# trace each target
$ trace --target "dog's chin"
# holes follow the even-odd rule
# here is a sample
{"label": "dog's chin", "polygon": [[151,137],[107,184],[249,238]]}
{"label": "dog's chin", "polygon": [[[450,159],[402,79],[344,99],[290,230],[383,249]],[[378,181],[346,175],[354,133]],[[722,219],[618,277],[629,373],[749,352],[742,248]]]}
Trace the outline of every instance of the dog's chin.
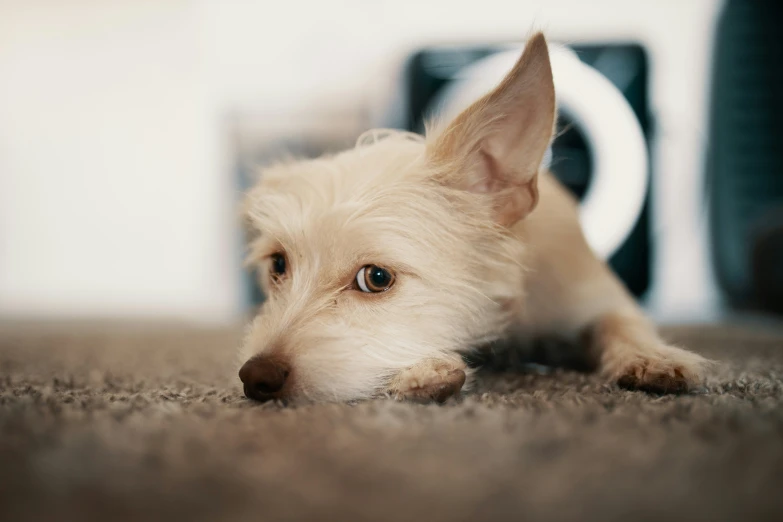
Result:
{"label": "dog's chin", "polygon": [[308,376],[305,372],[293,370],[292,374],[296,379],[287,387],[275,399],[286,405],[304,405],[316,403],[336,403],[353,402],[383,397],[385,393],[389,379],[369,376],[365,379],[319,379],[321,372],[314,376]]}
{"label": "dog's chin", "polygon": [[375,389],[357,389],[353,388],[340,390],[332,388],[324,389],[312,388],[296,390],[278,397],[275,399],[286,406],[300,406],[318,403],[348,403],[384,397],[385,395],[383,388]]}

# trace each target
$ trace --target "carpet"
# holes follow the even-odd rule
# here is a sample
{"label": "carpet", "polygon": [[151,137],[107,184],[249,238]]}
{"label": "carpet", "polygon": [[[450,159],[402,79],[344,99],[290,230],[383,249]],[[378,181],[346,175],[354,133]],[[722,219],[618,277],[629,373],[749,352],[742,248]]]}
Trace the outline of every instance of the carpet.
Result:
{"label": "carpet", "polygon": [[379,521],[558,520],[783,520],[783,334],[780,329],[729,326],[667,328],[666,337],[722,363],[703,390],[683,396],[658,396],[618,389],[584,373],[534,366],[482,373],[476,391],[442,406],[399,403],[387,400],[287,407],[277,404],[255,404],[244,399],[237,384],[235,351],[242,329],[150,325],[0,324],[0,520],[18,521],[253,520]]}

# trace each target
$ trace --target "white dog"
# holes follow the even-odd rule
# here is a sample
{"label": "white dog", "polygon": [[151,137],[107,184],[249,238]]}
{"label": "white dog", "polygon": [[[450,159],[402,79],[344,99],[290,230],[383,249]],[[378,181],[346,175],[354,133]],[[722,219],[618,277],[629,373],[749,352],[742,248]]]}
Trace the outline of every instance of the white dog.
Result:
{"label": "white dog", "polygon": [[277,165],[262,172],[260,183],[248,193],[245,213],[254,236],[248,261],[258,268],[267,299],[248,331],[240,374],[246,396],[255,399],[351,400],[389,393],[399,398],[442,401],[461,390],[468,372],[461,354],[518,332],[537,335],[552,332],[580,336],[606,378],[624,386],[660,392],[683,392],[701,381],[708,361],[697,355],[665,344],[607,265],[595,257],[584,238],[578,222],[577,203],[549,172],[540,171],[541,160],[552,139],[556,112],[554,87],[545,38],[539,33],[529,41],[520,60],[500,85],[448,124],[424,137],[392,131],[366,133],[354,148],[334,156]]}

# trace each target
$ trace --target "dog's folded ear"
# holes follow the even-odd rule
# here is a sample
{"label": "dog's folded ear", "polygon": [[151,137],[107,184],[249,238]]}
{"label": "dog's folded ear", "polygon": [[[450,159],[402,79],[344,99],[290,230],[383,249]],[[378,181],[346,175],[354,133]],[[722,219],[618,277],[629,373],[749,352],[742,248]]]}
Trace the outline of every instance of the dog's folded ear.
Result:
{"label": "dog's folded ear", "polygon": [[443,131],[428,137],[428,159],[434,167],[439,182],[462,189],[491,196],[496,214],[496,222],[510,227],[535,208],[538,198],[537,176],[539,168],[553,135],[555,115],[555,93],[547,45],[543,34],[537,33],[527,43],[520,59],[498,87],[474,103],[451,122]]}

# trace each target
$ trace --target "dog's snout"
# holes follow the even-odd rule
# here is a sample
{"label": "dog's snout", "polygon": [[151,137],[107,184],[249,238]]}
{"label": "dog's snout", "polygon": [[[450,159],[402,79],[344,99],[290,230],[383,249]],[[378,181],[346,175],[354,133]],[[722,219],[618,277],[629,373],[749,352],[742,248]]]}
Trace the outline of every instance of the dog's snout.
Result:
{"label": "dog's snout", "polygon": [[282,389],[290,372],[289,366],[285,363],[281,361],[264,357],[257,356],[248,360],[241,368],[239,372],[239,376],[244,386],[244,392],[247,397],[254,400],[265,401],[275,398]]}

